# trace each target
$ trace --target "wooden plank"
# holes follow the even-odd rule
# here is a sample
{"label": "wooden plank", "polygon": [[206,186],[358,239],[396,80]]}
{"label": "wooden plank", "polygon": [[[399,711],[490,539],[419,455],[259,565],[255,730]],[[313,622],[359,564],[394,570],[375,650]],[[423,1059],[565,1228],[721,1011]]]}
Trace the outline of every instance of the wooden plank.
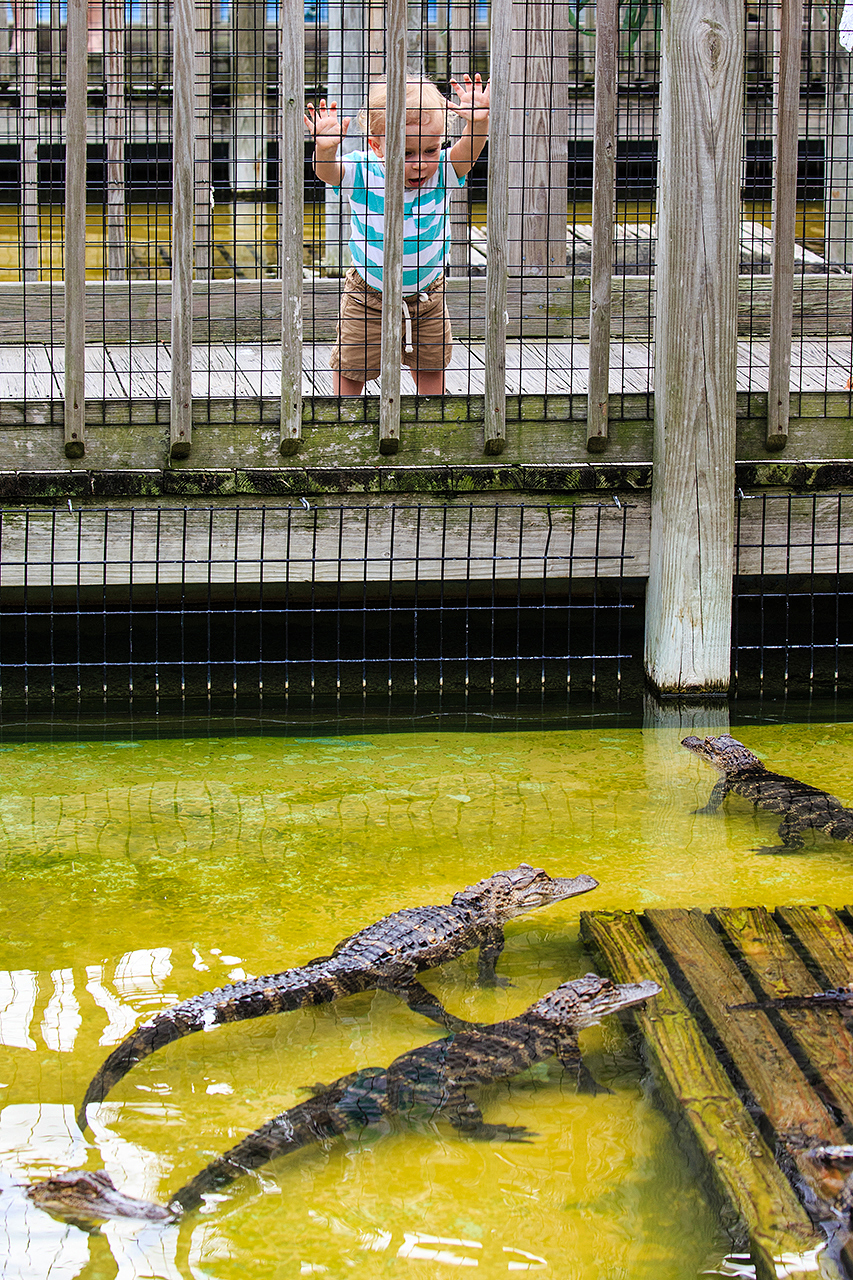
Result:
{"label": "wooden plank", "polygon": [[280,39],[281,127],[281,210],[279,252],[281,265],[282,311],[280,392],[281,396],[280,453],[289,457],[297,452],[302,431],[302,231],[304,220],[304,6],[296,0],[281,0],[280,9],[281,34]]}
{"label": "wooden plank", "polygon": [[172,373],[170,409],[170,458],[186,458],[191,451],[192,433],[192,351],[193,241],[195,132],[194,108],[195,44],[195,0],[175,0],[173,13],[174,33],[172,122],[173,126],[172,239],[172,288],[170,296]]}
{"label": "wooden plank", "polygon": [[64,432],[66,458],[79,459],[85,452],[85,258],[86,223],[86,140],[88,59],[87,0],[68,0],[67,31],[66,151],[65,160],[64,295],[65,347]]}
{"label": "wooden plank", "polygon": [[613,240],[615,192],[617,55],[618,37],[618,0],[597,0],[596,21],[594,135],[593,147],[592,244],[590,278],[590,340],[587,427],[587,449],[591,452],[602,452],[606,444],[608,429]]}
{"label": "wooden plank", "polygon": [[489,247],[485,285],[485,401],[484,444],[485,454],[493,456],[502,453],[506,446],[506,393],[505,389],[507,320],[507,245],[509,222],[509,142],[510,108],[509,93],[513,39],[512,24],[513,0],[491,0],[490,75],[491,92],[489,154],[487,185],[487,240]]}
{"label": "wooden plank", "polygon": [[[815,980],[787,941],[765,908],[716,909],[713,914],[743,956],[766,996],[810,995],[815,989]],[[853,1037],[845,1026],[838,1009],[805,1009],[777,1010],[779,1016],[803,1050],[849,1123],[853,1117]],[[750,1010],[738,1013],[738,1021],[756,1016]]]}
{"label": "wooden plank", "polygon": [[773,248],[772,253],[771,331],[768,400],[767,447],[774,450],[783,448],[787,440],[790,411],[790,387],[795,235],[797,214],[796,201],[799,101],[800,94],[803,0],[781,0],[780,19],[779,73],[775,88],[776,97],[775,158],[772,207]]}
{"label": "wooden plank", "polygon": [[[652,978],[661,985],[663,992],[634,1014],[666,1100],[685,1119],[707,1162],[717,1185],[746,1224],[756,1274],[765,1280],[781,1275],[803,1277],[816,1269],[814,1261],[821,1246],[817,1233],[687,1007],[634,912],[581,912],[581,935],[595,947],[618,983]],[[787,1254],[791,1270],[782,1269],[781,1258]],[[841,1276],[830,1263],[830,1275]]]}
{"label": "wooden plank", "polygon": [[[824,976],[828,987],[843,987],[853,982],[853,937],[835,912],[827,906],[795,906],[778,908],[775,915],[792,932],[814,961]],[[848,915],[852,909],[846,908]]]}
{"label": "wooden plank", "polygon": [[816,1144],[838,1142],[840,1130],[789,1053],[766,1013],[757,1011],[736,1018],[729,1006],[754,1000],[755,994],[725,951],[720,938],[700,911],[679,909],[649,909],[644,916],[655,929],[672,960],[685,977],[751,1093],[784,1143],[799,1147],[804,1141]]}
{"label": "wooden plank", "polygon": [[744,42],[741,0],[711,0],[700,7],[690,0],[674,0],[663,9],[656,284],[655,432],[651,560],[646,613],[645,672],[651,684],[664,694],[723,695],[730,684],[734,465],[735,461],[738,240],[740,205]]}
{"label": "wooden plank", "polygon": [[[194,341],[260,341],[280,343],[282,290],[279,279],[194,280],[192,306]],[[88,342],[162,342],[170,339],[171,283],[168,279],[125,281],[89,281],[85,293],[86,336]],[[588,279],[512,277],[507,280],[508,336],[588,339],[590,302]],[[25,307],[22,283],[0,281],[0,346],[30,341],[57,345],[64,342],[63,283],[27,282]],[[837,336],[850,333],[853,310],[853,275],[795,277],[795,336],[826,338],[827,331]],[[612,333],[621,340],[650,341],[651,279],[644,277],[614,277],[612,283]],[[455,339],[483,340],[486,286],[485,278],[447,279],[447,302]],[[333,341],[339,310],[339,281],[315,279],[305,294],[304,325],[306,341]],[[769,333],[770,297],[769,277],[742,277],[738,283],[739,331],[743,337],[761,338]]]}

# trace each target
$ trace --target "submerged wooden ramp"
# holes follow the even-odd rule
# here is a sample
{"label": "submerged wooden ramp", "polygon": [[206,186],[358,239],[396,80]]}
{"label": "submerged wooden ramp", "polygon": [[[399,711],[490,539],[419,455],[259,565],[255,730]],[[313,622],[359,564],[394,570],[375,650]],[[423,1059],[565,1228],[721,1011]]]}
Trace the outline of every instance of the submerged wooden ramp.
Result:
{"label": "submerged wooden ramp", "polygon": [[853,1136],[853,1036],[838,1009],[821,1005],[798,1009],[738,1010],[730,1007],[765,997],[798,996],[853,983],[853,908],[836,911],[824,906],[798,906],[769,911],[761,907],[702,910],[650,909],[640,915],[630,912],[583,912],[582,933],[618,982],[654,978],[663,991],[636,1015],[663,1099],[677,1121],[685,1124],[708,1162],[717,1187],[734,1208],[748,1234],[752,1259],[759,1280],[853,1276],[853,1243],[830,1206],[844,1184],[846,1173],[808,1155],[810,1147],[849,1142]]}

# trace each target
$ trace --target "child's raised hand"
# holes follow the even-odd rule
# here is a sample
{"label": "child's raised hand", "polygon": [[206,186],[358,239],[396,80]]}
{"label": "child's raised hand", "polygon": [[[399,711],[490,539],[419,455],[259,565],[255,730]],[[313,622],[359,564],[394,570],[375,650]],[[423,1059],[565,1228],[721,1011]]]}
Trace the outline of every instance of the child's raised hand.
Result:
{"label": "child's raised hand", "polygon": [[483,86],[481,76],[478,72],[472,80],[466,73],[461,86],[456,80],[451,80],[451,87],[459,99],[458,104],[449,103],[447,108],[467,121],[488,121],[490,100],[490,86],[489,81]]}
{"label": "child's raised hand", "polygon": [[307,113],[304,117],[304,123],[309,133],[317,140],[338,142],[346,135],[350,122],[349,118],[338,118],[337,109],[337,103],[333,101],[327,104],[325,99],[320,99],[317,109],[312,102],[307,105]]}

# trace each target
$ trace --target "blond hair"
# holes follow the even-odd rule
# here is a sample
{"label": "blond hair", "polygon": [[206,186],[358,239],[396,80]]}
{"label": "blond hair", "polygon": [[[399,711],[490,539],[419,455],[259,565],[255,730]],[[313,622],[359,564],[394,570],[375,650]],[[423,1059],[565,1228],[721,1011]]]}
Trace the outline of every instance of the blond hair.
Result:
{"label": "blond hair", "polygon": [[[406,126],[417,127],[423,115],[441,113],[443,129],[447,106],[447,100],[432,81],[422,78],[412,78],[407,81],[406,94]],[[360,127],[371,137],[382,137],[385,133],[385,118],[387,99],[387,84],[383,81],[371,85],[366,105],[359,113],[358,120]]]}

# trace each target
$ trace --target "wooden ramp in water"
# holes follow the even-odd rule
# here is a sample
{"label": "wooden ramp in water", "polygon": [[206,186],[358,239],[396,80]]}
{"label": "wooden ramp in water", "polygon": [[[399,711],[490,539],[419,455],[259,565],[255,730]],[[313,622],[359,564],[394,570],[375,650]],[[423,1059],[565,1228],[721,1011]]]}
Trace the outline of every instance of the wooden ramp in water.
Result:
{"label": "wooden ramp in water", "polygon": [[853,1037],[840,1009],[825,1006],[741,1011],[731,1007],[765,997],[798,996],[853,983],[853,907],[837,911],[825,906],[795,906],[770,911],[762,907],[721,908],[706,912],[695,909],[648,909],[644,913],[595,911],[581,913],[582,934],[617,982],[654,978],[664,990],[636,1015],[661,1096],[680,1128],[684,1124],[707,1161],[716,1185],[747,1231],[752,1262],[760,1280],[853,1276],[853,1244],[829,1206],[843,1186],[849,1168],[830,1167],[807,1154],[811,1147],[848,1143],[853,1137]]}

